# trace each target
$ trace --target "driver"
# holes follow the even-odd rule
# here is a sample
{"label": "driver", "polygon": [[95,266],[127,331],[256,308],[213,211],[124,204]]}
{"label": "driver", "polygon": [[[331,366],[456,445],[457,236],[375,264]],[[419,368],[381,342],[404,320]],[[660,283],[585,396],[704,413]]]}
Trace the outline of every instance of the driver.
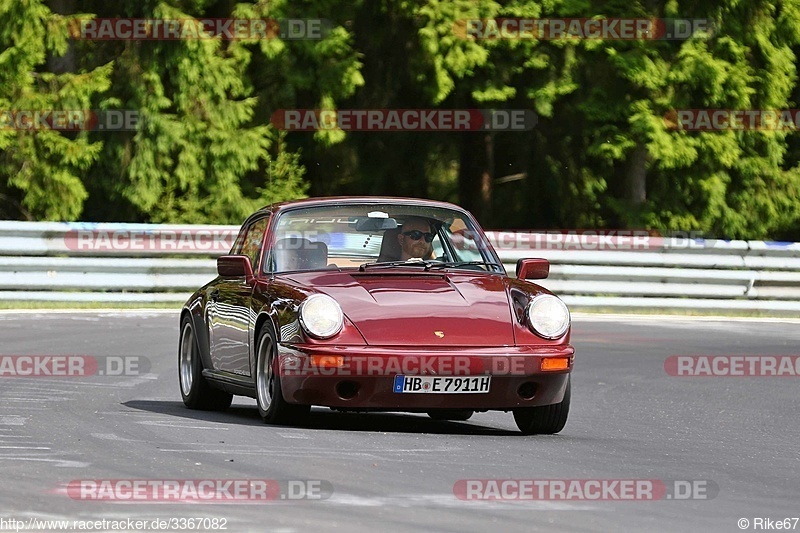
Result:
{"label": "driver", "polygon": [[418,217],[411,217],[405,221],[402,227],[402,231],[398,234],[398,239],[401,249],[401,253],[400,260],[404,261],[413,258],[428,259],[432,257],[433,248],[432,241],[435,235],[428,220]]}

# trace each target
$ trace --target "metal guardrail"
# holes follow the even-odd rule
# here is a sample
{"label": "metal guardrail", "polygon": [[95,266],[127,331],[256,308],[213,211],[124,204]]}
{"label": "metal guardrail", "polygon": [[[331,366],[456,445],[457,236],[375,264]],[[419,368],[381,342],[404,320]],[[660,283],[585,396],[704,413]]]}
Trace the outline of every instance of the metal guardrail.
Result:
{"label": "metal guardrail", "polygon": [[[540,283],[561,296],[569,306],[582,307],[660,309],[741,310],[800,313],[800,243],[646,238],[644,246],[628,246],[631,241],[607,239],[583,244],[561,239],[530,238],[541,234],[502,232],[487,232],[507,269],[512,273],[519,257],[543,257],[551,261],[551,276]],[[238,226],[220,226],[12,222],[0,222],[0,300],[17,301],[182,302],[198,287],[216,276],[214,257],[228,252],[238,232]]]}

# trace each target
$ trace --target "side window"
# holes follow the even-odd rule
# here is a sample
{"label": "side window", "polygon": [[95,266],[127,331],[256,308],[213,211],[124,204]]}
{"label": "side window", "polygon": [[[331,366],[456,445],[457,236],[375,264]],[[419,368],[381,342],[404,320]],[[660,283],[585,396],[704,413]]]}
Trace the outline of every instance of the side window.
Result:
{"label": "side window", "polygon": [[240,255],[241,253],[242,247],[246,233],[246,228],[241,228],[231,249],[229,254],[236,255]]}
{"label": "side window", "polygon": [[432,256],[434,258],[439,258],[444,257],[445,253],[444,252],[444,247],[443,247],[440,234],[437,232],[432,242],[432,247],[433,251]]}
{"label": "side window", "polygon": [[465,222],[458,217],[446,230],[447,235],[446,239],[450,241],[454,254],[453,261],[480,261],[488,259],[488,257],[484,258],[475,239],[475,233],[468,228]]}
{"label": "side window", "polygon": [[242,239],[240,254],[249,256],[254,273],[258,270],[260,252],[262,247],[264,236],[269,220],[268,216],[256,221],[250,225]]}

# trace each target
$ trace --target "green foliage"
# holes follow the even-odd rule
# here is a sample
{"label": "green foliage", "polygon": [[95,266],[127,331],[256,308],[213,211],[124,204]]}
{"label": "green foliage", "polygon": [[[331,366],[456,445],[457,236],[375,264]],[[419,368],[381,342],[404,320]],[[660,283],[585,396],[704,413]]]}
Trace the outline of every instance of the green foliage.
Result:
{"label": "green foliage", "polygon": [[41,0],[4,0],[0,6],[0,110],[5,116],[6,128],[0,128],[0,215],[33,219],[68,220],[77,218],[88,195],[81,179],[98,157],[103,143],[90,142],[87,135],[55,131],[32,132],[14,128],[9,123],[12,111],[66,111],[90,109],[93,96],[109,89],[110,68],[101,66],[85,73],[54,74],[43,69],[49,54],[67,54],[67,28],[64,18],[52,13]]}
{"label": "green foliage", "polygon": [[[579,81],[571,95],[557,101],[553,117],[567,117],[580,125],[566,129],[544,121],[541,128],[553,132],[539,149],[563,165],[553,165],[549,179],[561,179],[573,184],[565,196],[595,213],[592,223],[616,227],[642,227],[662,229],[702,230],[708,234],[736,238],[763,238],[782,233],[799,223],[800,209],[795,192],[800,188],[800,176],[795,168],[786,168],[787,134],[778,132],[740,131],[689,132],[671,130],[666,119],[676,109],[784,109],[792,107],[789,97],[797,84],[796,59],[792,47],[798,43],[797,20],[789,15],[797,12],[798,3],[789,2],[726,3],[704,12],[681,2],[667,3],[663,16],[710,19],[714,22],[711,34],[698,33],[686,41],[581,41],[576,48],[577,59],[570,67]],[[638,147],[646,149],[646,198],[643,203],[629,196],[631,160]],[[638,16],[648,12],[644,4],[634,3],[615,7],[607,5],[604,16]],[[585,225],[587,217],[583,210],[571,210],[574,215],[554,221],[566,225]],[[582,141],[568,145],[549,141],[565,134]],[[596,14],[584,11],[579,16]]]}
{"label": "green foliage", "polygon": [[[30,219],[237,223],[259,205],[314,194],[387,194],[436,197],[456,201],[476,211],[485,225],[500,227],[622,227],[698,230],[726,238],[800,238],[800,141],[796,133],[768,131],[683,131],[672,129],[676,109],[783,109],[800,107],[796,61],[800,45],[800,0],[725,0],[709,5],[684,1],[498,0],[290,0],[222,2],[215,0],[67,0],[68,15],[53,13],[45,0],[0,0],[0,110],[136,110],[141,116],[137,131],[22,131],[0,127],[0,216]],[[502,133],[365,133],[336,130],[289,133],[278,131],[270,119],[278,109],[499,108],[535,110],[539,119],[534,131]],[[70,39],[70,19],[95,17],[324,19],[330,23],[321,39],[189,39],[178,41],[95,41]],[[466,20],[502,18],[657,18],[710,19],[713,28],[684,40],[474,39],[466,33]]]}

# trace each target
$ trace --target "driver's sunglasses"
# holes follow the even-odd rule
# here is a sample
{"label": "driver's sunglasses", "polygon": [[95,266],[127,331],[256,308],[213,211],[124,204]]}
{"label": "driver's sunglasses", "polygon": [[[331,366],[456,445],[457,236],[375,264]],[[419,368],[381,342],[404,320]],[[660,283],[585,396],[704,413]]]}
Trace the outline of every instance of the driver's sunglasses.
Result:
{"label": "driver's sunglasses", "polygon": [[431,243],[435,235],[432,233],[424,233],[419,230],[413,230],[401,233],[406,236],[407,236],[413,240],[419,240],[424,237],[426,243]]}

